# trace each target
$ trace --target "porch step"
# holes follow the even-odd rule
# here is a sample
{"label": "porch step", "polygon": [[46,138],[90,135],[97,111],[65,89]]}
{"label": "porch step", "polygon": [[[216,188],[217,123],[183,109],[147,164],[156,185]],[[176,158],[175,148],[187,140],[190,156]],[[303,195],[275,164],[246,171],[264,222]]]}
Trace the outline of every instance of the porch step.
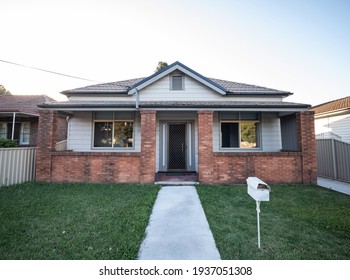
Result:
{"label": "porch step", "polygon": [[199,184],[199,182],[193,181],[158,181],[154,183],[155,185],[166,186],[191,186]]}

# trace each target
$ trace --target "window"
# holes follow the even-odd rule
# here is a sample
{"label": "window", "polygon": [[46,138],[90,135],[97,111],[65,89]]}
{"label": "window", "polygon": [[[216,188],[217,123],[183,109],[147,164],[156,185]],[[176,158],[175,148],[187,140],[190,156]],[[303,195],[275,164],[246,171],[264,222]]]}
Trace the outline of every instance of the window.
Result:
{"label": "window", "polygon": [[179,75],[173,75],[175,76],[171,76],[171,90],[174,91],[180,91],[184,90],[184,80],[183,76]]}
{"label": "window", "polygon": [[23,145],[29,145],[30,143],[30,123],[28,122],[24,122],[26,123],[22,123],[21,127],[20,138],[20,144]]}
{"label": "window", "polygon": [[25,122],[23,123],[15,123],[15,127],[13,131],[13,123],[0,123],[0,138],[11,139],[12,139],[12,131],[15,133],[13,138],[18,141],[19,145],[29,145],[30,143],[30,122]]}
{"label": "window", "polygon": [[6,139],[7,137],[7,123],[0,123],[0,138],[2,138]]}
{"label": "window", "polygon": [[95,113],[94,132],[94,139],[93,143],[95,148],[132,148],[133,146],[134,125],[133,121],[127,120],[116,120],[117,115],[112,112],[104,112],[105,116],[109,116],[113,119],[114,115],[114,120],[97,120],[103,117],[101,113]]}
{"label": "window", "polygon": [[[246,149],[259,148],[259,115],[255,113],[241,113],[235,112],[229,115],[227,114],[221,116],[221,122],[220,126],[221,136],[221,148],[237,148]],[[227,118],[231,120],[222,120],[223,118]]]}

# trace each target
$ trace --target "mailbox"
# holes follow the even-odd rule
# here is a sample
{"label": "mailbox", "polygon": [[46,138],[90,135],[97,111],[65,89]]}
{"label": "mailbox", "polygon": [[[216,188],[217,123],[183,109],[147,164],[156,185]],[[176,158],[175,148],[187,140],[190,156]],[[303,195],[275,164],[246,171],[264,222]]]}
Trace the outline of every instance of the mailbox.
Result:
{"label": "mailbox", "polygon": [[246,179],[247,183],[247,187],[248,193],[254,200],[259,201],[269,201],[269,200],[271,189],[268,184],[267,184],[258,178],[256,177],[249,177]]}
{"label": "mailbox", "polygon": [[269,201],[270,197],[270,194],[271,190],[268,184],[267,184],[258,178],[256,177],[249,177],[246,179],[247,183],[247,189],[248,193],[256,202],[257,219],[258,235],[258,246],[260,249],[260,205],[261,201]]}

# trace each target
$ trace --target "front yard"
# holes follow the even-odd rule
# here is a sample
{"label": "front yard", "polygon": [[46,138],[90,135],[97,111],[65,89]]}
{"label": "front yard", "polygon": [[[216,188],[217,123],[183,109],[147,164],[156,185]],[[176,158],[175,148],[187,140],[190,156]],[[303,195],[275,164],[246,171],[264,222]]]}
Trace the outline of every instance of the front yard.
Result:
{"label": "front yard", "polygon": [[350,259],[350,197],[339,193],[314,186],[272,186],[272,191],[270,195],[270,201],[261,203],[260,221],[261,225],[261,249],[257,249],[257,222],[255,201],[248,195],[246,186],[201,186],[197,188],[204,209],[222,259],[277,259],[281,260],[322,259]]}
{"label": "front yard", "polygon": [[[22,185],[0,188],[0,259],[136,259],[140,244],[145,236],[145,231],[159,187],[153,186],[76,184],[49,184],[27,183]],[[350,196],[345,195],[313,186],[272,186],[270,202],[261,202],[261,249],[257,249],[257,235],[255,202],[247,193],[246,186],[198,186],[197,189],[222,259],[350,259]]]}
{"label": "front yard", "polygon": [[49,184],[27,183],[22,185],[0,188],[0,259],[132,259],[136,258],[141,243],[145,235],[145,230],[159,188],[154,186],[110,185],[75,184]]}

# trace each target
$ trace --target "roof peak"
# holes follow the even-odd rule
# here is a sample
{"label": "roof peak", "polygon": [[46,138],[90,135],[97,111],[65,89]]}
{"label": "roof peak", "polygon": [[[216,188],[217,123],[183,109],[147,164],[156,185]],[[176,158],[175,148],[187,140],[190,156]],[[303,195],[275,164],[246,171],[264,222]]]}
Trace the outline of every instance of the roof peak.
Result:
{"label": "roof peak", "polygon": [[140,90],[145,87],[151,84],[176,70],[180,71],[222,95],[274,95],[287,96],[292,94],[291,92],[278,90],[270,88],[264,87],[243,83],[234,82],[215,78],[209,78],[204,76],[178,61],[175,62],[145,78],[137,78],[121,81],[97,84],[63,91],[60,93],[70,96],[76,94],[118,94],[134,94],[136,90]]}

